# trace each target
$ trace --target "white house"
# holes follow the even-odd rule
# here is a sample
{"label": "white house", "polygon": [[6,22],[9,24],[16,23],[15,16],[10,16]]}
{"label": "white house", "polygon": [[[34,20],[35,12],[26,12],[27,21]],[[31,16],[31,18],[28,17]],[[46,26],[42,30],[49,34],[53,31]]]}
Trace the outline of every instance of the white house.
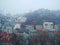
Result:
{"label": "white house", "polygon": [[43,22],[43,28],[46,29],[53,29],[54,25],[53,22]]}
{"label": "white house", "polygon": [[22,23],[26,21],[28,19],[25,17],[18,17],[15,21],[19,23]]}
{"label": "white house", "polygon": [[14,29],[13,27],[14,31],[17,27],[18,28],[20,29],[21,28],[21,24],[15,24]]}

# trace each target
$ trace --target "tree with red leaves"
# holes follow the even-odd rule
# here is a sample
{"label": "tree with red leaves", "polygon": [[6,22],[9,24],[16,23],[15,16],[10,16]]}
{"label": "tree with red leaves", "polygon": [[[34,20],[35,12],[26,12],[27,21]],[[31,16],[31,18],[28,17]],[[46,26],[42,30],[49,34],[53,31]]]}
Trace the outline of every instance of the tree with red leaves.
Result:
{"label": "tree with red leaves", "polygon": [[0,40],[2,40],[4,42],[10,42],[11,38],[10,40],[10,36],[9,33],[3,32],[0,33],[1,35],[0,36]]}

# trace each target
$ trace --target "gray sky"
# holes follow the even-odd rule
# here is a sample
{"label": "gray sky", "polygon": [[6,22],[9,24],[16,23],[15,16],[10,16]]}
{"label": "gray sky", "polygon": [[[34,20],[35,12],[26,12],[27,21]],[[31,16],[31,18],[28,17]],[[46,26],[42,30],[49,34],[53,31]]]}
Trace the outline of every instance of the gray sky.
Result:
{"label": "gray sky", "polygon": [[47,9],[54,10],[60,9],[60,0],[0,0],[0,12],[8,13],[6,12],[14,14],[18,13],[22,14],[20,13],[25,13],[31,11],[43,8]]}

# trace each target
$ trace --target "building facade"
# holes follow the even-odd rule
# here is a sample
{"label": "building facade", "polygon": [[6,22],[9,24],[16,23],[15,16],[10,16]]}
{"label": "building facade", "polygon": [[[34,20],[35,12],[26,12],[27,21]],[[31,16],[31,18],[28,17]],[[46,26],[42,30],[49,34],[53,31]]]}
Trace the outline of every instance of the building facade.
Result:
{"label": "building facade", "polygon": [[60,30],[60,25],[56,25],[53,27],[57,30]]}
{"label": "building facade", "polygon": [[26,25],[26,29],[31,30],[35,29],[34,28],[34,26],[32,25]]}
{"label": "building facade", "polygon": [[53,29],[54,25],[53,22],[44,22],[43,24],[43,28],[46,29]]}
{"label": "building facade", "polygon": [[43,28],[42,25],[36,25],[36,30],[39,30]]}

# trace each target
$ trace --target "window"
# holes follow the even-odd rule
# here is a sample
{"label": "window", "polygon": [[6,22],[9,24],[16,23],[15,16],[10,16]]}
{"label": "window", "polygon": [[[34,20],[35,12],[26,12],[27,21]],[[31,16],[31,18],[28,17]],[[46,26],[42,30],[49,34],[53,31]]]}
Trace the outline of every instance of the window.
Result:
{"label": "window", "polygon": [[45,24],[46,27],[48,24]]}

